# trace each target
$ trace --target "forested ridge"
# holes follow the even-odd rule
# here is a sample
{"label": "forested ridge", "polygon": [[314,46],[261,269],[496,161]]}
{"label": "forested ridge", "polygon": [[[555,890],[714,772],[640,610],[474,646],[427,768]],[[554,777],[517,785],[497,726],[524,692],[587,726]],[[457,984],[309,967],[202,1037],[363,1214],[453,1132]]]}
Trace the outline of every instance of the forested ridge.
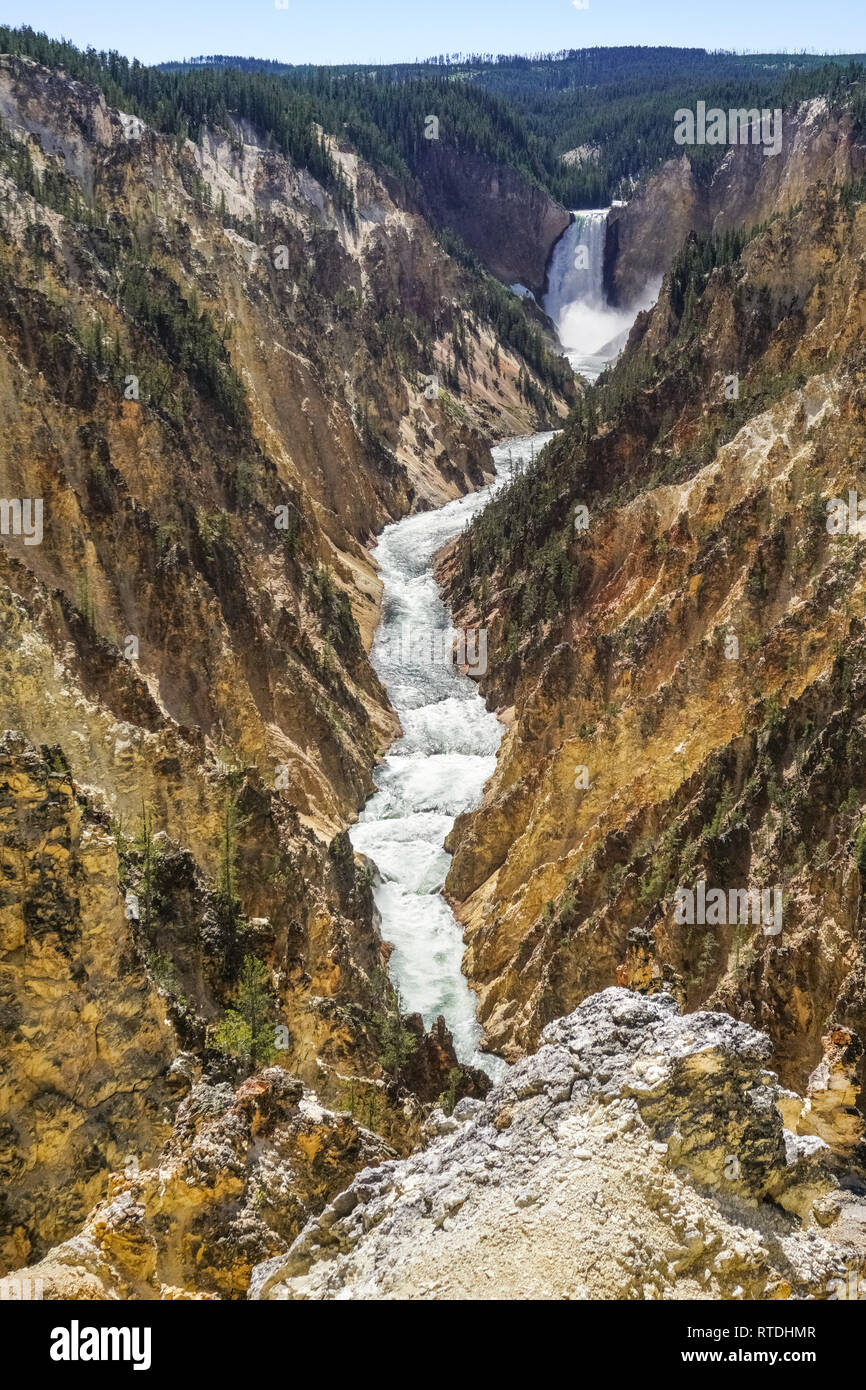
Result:
{"label": "forested ridge", "polygon": [[94,84],[102,90],[108,104],[138,116],[158,130],[177,135],[179,139],[197,138],[204,124],[228,128],[231,116],[248,120],[261,129],[275,148],[318,178],[351,217],[352,197],[343,175],[328,152],[321,133],[315,129],[315,115],[310,94],[289,87],[281,78],[232,68],[220,69],[203,67],[192,71],[164,71],[129,59],[113,51],[80,50],[64,40],[54,40],[25,26],[17,30],[0,26],[0,52],[29,57],[50,68],[62,68],[74,79]]}
{"label": "forested ridge", "polygon": [[[723,107],[775,107],[820,94],[852,106],[859,124],[866,125],[866,55],[763,54],[710,53],[703,49],[622,47],[572,50],[550,55],[446,55],[413,64],[320,67],[229,55],[212,55],[150,67],[112,52],[83,50],[25,28],[0,28],[0,51],[22,54],[101,86],[109,102],[141,116],[158,129],[196,138],[203,123],[224,126],[232,115],[249,120],[267,134],[276,147],[321,180],[351,218],[352,196],[323,139],[322,131],[347,138],[364,158],[391,171],[422,204],[424,190],[419,180],[427,147],[424,118],[437,115],[440,141],[514,167],[569,208],[603,206],[628,194],[638,179],[681,150],[673,142],[673,111],[702,101]],[[697,146],[688,151],[696,166],[709,172],[725,151],[723,147]]]}
{"label": "forested ridge", "polygon": [[[571,50],[549,55],[445,55],[417,64],[325,68],[222,55],[163,65],[167,71],[192,73],[208,66],[278,74],[296,90],[310,95],[327,128],[344,127],[365,155],[403,173],[416,174],[423,148],[423,116],[431,112],[439,117],[441,139],[509,163],[542,184],[567,207],[607,206],[614,198],[627,196],[637,179],[682,150],[673,143],[673,113],[679,106],[693,108],[698,100],[723,107],[775,107],[818,95],[853,104],[859,123],[866,121],[865,55],[760,54],[711,53],[703,49],[626,47]],[[696,165],[709,173],[724,151],[705,145],[688,151]],[[573,162],[563,162],[563,153],[581,151]]]}

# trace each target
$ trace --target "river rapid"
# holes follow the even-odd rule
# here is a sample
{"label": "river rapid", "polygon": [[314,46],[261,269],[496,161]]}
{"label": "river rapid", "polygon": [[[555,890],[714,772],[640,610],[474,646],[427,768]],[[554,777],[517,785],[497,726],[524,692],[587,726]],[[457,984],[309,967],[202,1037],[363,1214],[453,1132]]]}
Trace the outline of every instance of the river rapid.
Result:
{"label": "river rapid", "polygon": [[[433,511],[412,515],[386,527],[374,552],[384,585],[382,615],[370,657],[400,718],[403,733],[375,772],[376,789],[350,833],[354,848],[372,859],[379,873],[373,889],[383,938],[395,947],[388,964],[405,1012],[420,1012],[428,1028],[441,1013],[453,1035],[458,1059],[483,1068],[496,1080],[504,1073],[506,1063],[477,1049],[482,1031],[475,1017],[475,997],[461,972],[462,932],[442,892],[451,857],[442,845],[457,815],[479,805],[484,786],[494,770],[503,726],[486,707],[474,680],[458,671],[452,659],[453,628],[432,572],[435,553],[458,534],[512,475],[526,467],[553,434],[549,432],[511,440],[492,449],[497,476],[487,487]],[[484,640],[468,641],[465,656],[483,674]],[[497,657],[491,649],[485,659],[492,663]]]}

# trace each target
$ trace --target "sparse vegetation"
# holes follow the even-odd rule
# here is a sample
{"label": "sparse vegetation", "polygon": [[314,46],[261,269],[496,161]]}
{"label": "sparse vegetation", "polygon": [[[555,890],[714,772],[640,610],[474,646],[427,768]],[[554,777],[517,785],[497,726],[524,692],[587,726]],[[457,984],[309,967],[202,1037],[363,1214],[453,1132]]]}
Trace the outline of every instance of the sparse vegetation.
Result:
{"label": "sparse vegetation", "polygon": [[392,1076],[394,1080],[399,1081],[402,1070],[417,1048],[417,1037],[404,1025],[398,1008],[394,1011],[379,1011],[373,1014],[372,1020],[379,1044],[379,1061],[382,1068]]}
{"label": "sparse vegetation", "polygon": [[246,955],[242,962],[234,1004],[212,1031],[211,1040],[214,1047],[231,1056],[244,1058],[256,1066],[265,1065],[273,1060],[277,1054],[274,1022],[276,1007],[270,971],[262,961],[253,955]]}

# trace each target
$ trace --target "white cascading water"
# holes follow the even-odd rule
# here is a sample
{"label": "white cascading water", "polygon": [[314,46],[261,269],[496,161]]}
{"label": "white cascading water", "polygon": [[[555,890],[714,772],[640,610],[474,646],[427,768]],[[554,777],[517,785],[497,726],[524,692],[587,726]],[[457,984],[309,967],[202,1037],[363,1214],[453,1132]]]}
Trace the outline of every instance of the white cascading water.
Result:
{"label": "white cascading water", "polygon": [[[479,804],[485,783],[494,771],[502,729],[495,715],[487,710],[474,680],[458,671],[450,659],[452,627],[432,572],[434,554],[458,533],[507,481],[514,467],[523,467],[552,436],[551,432],[514,440],[492,450],[498,476],[488,487],[430,512],[410,516],[385,528],[374,551],[384,585],[382,617],[370,655],[405,731],[376,771],[377,788],[350,832],[353,847],[373,860],[380,874],[373,890],[384,939],[395,946],[388,965],[406,1011],[421,1013],[428,1028],[441,1013],[452,1033],[458,1060],[484,1068],[495,1080],[503,1073],[506,1063],[478,1050],[481,1030],[475,1016],[475,997],[461,971],[463,934],[441,892],[451,858],[442,845],[457,815]],[[476,650],[468,642],[466,654],[472,665]]]}
{"label": "white cascading water", "polygon": [[603,283],[604,254],[608,209],[574,212],[572,221],[554,248],[548,273],[548,290],[542,306],[555,325],[561,344],[574,370],[592,381],[622,350],[639,305],[624,311],[612,308],[606,302]]}

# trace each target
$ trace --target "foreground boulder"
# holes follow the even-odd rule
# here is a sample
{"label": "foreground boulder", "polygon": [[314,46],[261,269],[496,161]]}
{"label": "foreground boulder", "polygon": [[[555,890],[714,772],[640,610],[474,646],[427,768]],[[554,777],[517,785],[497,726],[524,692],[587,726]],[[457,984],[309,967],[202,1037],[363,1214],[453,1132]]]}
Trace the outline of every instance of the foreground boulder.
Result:
{"label": "foreground boulder", "polygon": [[783,1127],[802,1104],[765,1069],[771,1046],[765,1036],[722,1013],[680,1014],[673,998],[610,987],[545,1029],[540,1051],[516,1064],[484,1101],[464,1099],[449,1118],[435,1112],[430,1147],[414,1156],[366,1170],[301,1232],[289,1251],[264,1262],[252,1274],[251,1296],[258,1299],[437,1298],[771,1299],[849,1297],[866,1256],[866,1202],[830,1172],[831,1150],[815,1135],[797,1136]]}

